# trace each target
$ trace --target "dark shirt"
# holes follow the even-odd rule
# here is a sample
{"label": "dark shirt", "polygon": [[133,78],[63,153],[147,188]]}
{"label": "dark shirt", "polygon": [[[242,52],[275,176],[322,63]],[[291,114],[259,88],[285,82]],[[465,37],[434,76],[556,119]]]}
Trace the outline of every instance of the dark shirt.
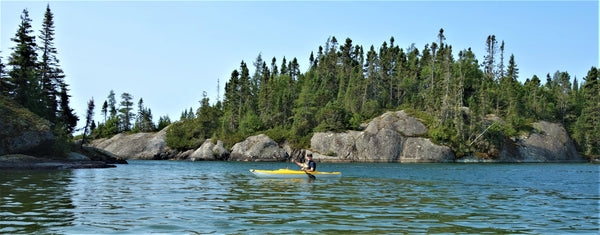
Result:
{"label": "dark shirt", "polygon": [[316,171],[316,163],[314,161],[310,160],[308,163],[308,164],[309,167],[307,168],[311,169],[311,168]]}

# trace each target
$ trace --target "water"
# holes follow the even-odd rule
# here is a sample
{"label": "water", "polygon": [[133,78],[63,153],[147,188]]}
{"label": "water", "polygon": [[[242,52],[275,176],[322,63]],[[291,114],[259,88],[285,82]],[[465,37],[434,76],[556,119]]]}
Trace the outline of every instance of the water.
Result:
{"label": "water", "polygon": [[130,165],[120,165],[116,168],[51,171],[0,171],[0,233],[226,233],[451,233],[598,233],[600,228],[599,190],[600,166],[588,164],[318,164],[320,171],[342,171],[342,179],[290,180],[257,179],[247,169],[275,169],[296,166],[286,163],[202,162],[157,161],[130,161]]}

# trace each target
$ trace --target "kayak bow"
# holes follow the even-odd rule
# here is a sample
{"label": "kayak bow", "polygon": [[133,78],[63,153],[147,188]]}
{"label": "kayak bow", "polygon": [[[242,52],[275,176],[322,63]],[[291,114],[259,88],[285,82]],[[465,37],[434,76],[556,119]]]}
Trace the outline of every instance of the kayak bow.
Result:
{"label": "kayak bow", "polygon": [[[283,169],[275,170],[260,170],[250,169],[251,172],[258,177],[263,178],[306,178],[308,174],[304,171],[296,170]],[[309,173],[319,178],[336,178],[341,177],[341,172],[324,172],[314,171]]]}

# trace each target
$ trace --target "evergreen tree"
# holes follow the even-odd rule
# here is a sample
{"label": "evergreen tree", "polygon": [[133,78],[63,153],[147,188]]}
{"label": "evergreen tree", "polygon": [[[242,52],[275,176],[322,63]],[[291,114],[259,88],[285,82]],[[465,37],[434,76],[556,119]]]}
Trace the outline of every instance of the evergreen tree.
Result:
{"label": "evergreen tree", "polygon": [[157,127],[158,130],[163,130],[163,129],[171,124],[171,121],[167,114],[166,116],[163,116],[159,117],[159,119]]}
{"label": "evergreen tree", "polygon": [[65,77],[62,70],[58,65],[59,61],[56,56],[57,50],[54,46],[54,27],[53,14],[50,9],[49,4],[47,6],[39,38],[41,42],[40,49],[42,53],[39,68],[39,75],[41,80],[42,92],[42,102],[45,106],[47,113],[44,117],[52,121],[55,119],[58,106],[57,98],[58,94],[58,88],[63,81],[64,77]]}
{"label": "evergreen tree", "polygon": [[60,100],[58,113],[57,118],[58,122],[62,125],[67,132],[69,134],[73,133],[79,119],[75,114],[73,109],[70,108],[69,103],[69,98],[67,84],[63,83],[59,85],[61,89],[59,93]]}
{"label": "evergreen tree", "polygon": [[108,109],[108,105],[107,101],[105,101],[102,106],[102,107],[101,111],[104,117],[104,121],[106,124],[107,118]]}
{"label": "evergreen tree", "polygon": [[585,82],[582,89],[585,105],[577,122],[576,135],[576,140],[585,154],[589,156],[596,155],[600,155],[600,88],[599,73],[597,67],[592,67],[585,78],[584,77]]}
{"label": "evergreen tree", "polygon": [[155,131],[155,127],[153,122],[152,119],[152,114],[150,109],[145,107],[143,104],[143,100],[141,97],[138,103],[138,113],[136,116],[136,121],[134,126],[134,130],[137,132],[150,132]]}
{"label": "evergreen tree", "polygon": [[116,104],[116,100],[114,91],[112,89],[109,93],[108,97],[108,106],[111,118],[115,118],[117,114]]}
{"label": "evergreen tree", "polygon": [[5,71],[5,66],[2,62],[2,59],[0,55],[0,95],[2,95],[7,96],[9,91],[11,90],[11,87],[8,79],[10,78],[6,76]]}
{"label": "evergreen tree", "polygon": [[132,112],[133,108],[132,107],[133,103],[132,101],[133,97],[128,93],[124,92],[121,96],[121,100],[119,112],[119,118],[121,121],[121,130],[126,131],[130,131],[131,129],[131,121],[134,117],[135,116]]}
{"label": "evergreen tree", "polygon": [[91,124],[93,124],[94,107],[95,107],[93,98],[88,102],[88,106],[86,114],[86,123],[84,129],[83,135],[82,146],[86,143],[86,137],[88,133],[91,133],[90,126],[91,128]]}
{"label": "evergreen tree", "polygon": [[21,22],[15,36],[11,40],[16,43],[8,63],[13,68],[8,72],[14,87],[9,94],[15,101],[37,114],[45,117],[46,111],[41,103],[41,91],[39,79],[37,72],[37,58],[35,36],[30,35],[33,33],[28,11],[24,9],[21,18]]}

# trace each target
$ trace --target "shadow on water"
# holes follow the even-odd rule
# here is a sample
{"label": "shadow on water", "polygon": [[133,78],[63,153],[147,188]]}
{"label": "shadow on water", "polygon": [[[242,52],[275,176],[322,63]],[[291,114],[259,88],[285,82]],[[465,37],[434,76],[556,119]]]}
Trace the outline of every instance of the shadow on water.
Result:
{"label": "shadow on water", "polygon": [[48,233],[50,228],[71,226],[74,219],[74,214],[69,210],[74,208],[71,198],[71,193],[68,189],[71,179],[71,171],[67,170],[55,171],[9,171],[0,171],[0,216],[2,219],[2,223],[0,227],[0,233]]}

